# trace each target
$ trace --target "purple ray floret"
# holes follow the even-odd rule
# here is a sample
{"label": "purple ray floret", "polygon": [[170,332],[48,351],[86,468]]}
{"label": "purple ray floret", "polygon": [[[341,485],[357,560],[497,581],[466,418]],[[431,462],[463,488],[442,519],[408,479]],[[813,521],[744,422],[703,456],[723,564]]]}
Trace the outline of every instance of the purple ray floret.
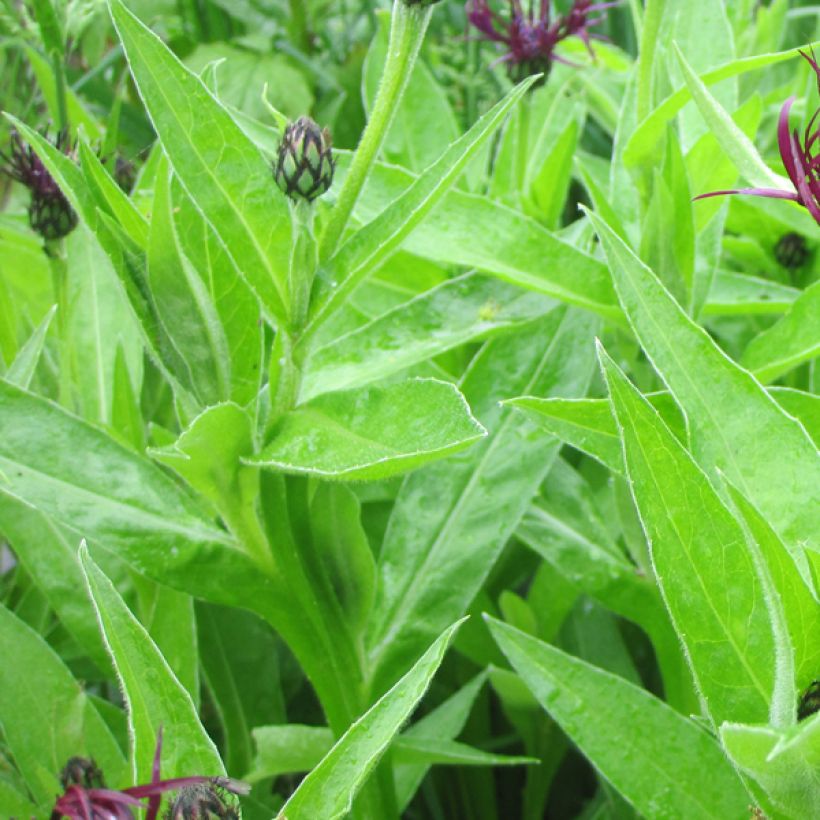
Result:
{"label": "purple ray floret", "polygon": [[[818,125],[819,107],[814,113],[804,130],[802,138],[798,129],[790,130],[790,112],[796,98],[790,97],[783,103],[778,120],[777,138],[780,156],[790,181],[794,187],[793,191],[779,189],[758,187],[717,191],[700,195],[694,199],[701,199],[716,196],[741,194],[788,200],[796,202],[806,208],[817,223],[820,224],[820,152],[818,148],[820,141],[820,129]],[[820,91],[820,67],[814,57],[801,51],[800,54],[809,62],[816,74],[819,93]]]}
{"label": "purple ray floret", "polygon": [[618,4],[613,2],[594,3],[589,0],[575,0],[571,9],[564,15],[553,18],[549,0],[542,0],[537,4],[533,2],[525,14],[520,0],[509,0],[509,13],[505,16],[493,10],[487,0],[468,0],[467,13],[470,24],[482,34],[484,39],[501,44],[506,47],[506,52],[498,59],[507,65],[512,76],[517,80],[536,73],[548,73],[554,61],[575,65],[556,54],[556,46],[563,40],[575,36],[583,41],[592,55],[591,39],[605,39],[589,29],[603,21],[601,16],[589,17]]}

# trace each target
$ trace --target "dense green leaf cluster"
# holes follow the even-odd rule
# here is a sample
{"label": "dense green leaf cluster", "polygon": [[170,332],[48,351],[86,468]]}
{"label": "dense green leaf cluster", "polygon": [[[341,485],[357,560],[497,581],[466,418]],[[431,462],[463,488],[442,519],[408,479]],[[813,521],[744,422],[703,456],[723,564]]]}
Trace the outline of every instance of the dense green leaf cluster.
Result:
{"label": "dense green leaf cluster", "polygon": [[[3,176],[0,233],[0,817],[50,817],[69,758],[92,758],[112,790],[194,775],[212,778],[199,796],[239,778],[250,784],[240,810],[250,820],[638,818],[814,820],[820,805],[820,460],[820,401],[815,361],[820,348],[820,227],[798,200],[695,196],[749,185],[789,192],[778,158],[784,99],[795,96],[789,126],[815,134],[816,75],[798,53],[819,38],[817,9],[799,0],[649,0],[589,11],[590,3],[488,3],[510,37],[520,7],[531,32],[560,17],[609,36],[603,41],[566,36],[550,52],[550,74],[512,84],[493,42],[462,36],[469,17],[460,0],[345,3],[245,0],[54,2],[0,4],[2,133],[64,210],[39,211],[31,174]],[[72,151],[46,137],[47,121],[69,134]],[[170,785],[161,805],[182,813]],[[209,806],[233,817],[235,799]],[[157,815],[146,791],[138,814]]]}

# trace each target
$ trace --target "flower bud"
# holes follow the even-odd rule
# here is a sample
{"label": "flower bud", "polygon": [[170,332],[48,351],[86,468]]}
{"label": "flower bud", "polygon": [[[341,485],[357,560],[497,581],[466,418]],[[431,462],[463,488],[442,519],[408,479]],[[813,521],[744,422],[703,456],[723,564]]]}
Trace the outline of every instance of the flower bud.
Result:
{"label": "flower bud", "polygon": [[332,155],[331,138],[328,129],[320,130],[317,124],[308,117],[301,117],[286,127],[278,152],[278,157],[274,170],[274,176],[278,186],[285,194],[295,200],[302,199],[310,202],[327,191],[332,184],[335,162]]}
{"label": "flower bud", "polygon": [[239,820],[239,814],[225,790],[219,786],[217,782],[206,782],[185,787],[178,792],[168,809],[165,820]]}
{"label": "flower bud", "polygon": [[441,1],[439,0],[403,0],[405,6],[412,7],[426,7],[431,6]]}
{"label": "flower bud", "polygon": [[805,263],[808,257],[809,253],[806,241],[802,234],[791,232],[782,236],[774,248],[774,255],[779,264],[785,268],[792,270],[799,268]]}
{"label": "flower bud", "polygon": [[[9,156],[0,154],[5,163],[1,170],[7,175],[29,188],[31,198],[28,212],[30,226],[46,240],[56,240],[64,237],[77,226],[78,217],[59,187],[31,146],[25,146],[18,133],[14,132],[12,136],[11,148]],[[60,132],[53,145],[68,156],[72,155],[66,132]]]}
{"label": "flower bud", "polygon": [[815,713],[820,712],[820,680],[815,680],[810,685],[803,695],[798,706],[797,717],[799,721],[805,720]]}
{"label": "flower bud", "polygon": [[60,783],[65,791],[73,785],[82,787],[86,789],[99,788],[104,788],[105,784],[102,772],[97,766],[94,760],[81,757],[71,757],[67,762],[60,775]]}

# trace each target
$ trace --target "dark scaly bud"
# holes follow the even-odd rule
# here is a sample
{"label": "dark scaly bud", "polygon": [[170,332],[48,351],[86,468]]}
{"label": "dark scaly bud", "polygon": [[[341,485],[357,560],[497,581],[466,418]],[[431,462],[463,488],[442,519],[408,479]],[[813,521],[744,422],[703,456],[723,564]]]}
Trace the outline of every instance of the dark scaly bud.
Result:
{"label": "dark scaly bud", "polygon": [[[63,238],[75,228],[78,220],[77,215],[55,181],[31,146],[25,145],[18,132],[14,131],[11,136],[11,146],[9,155],[0,153],[0,157],[4,163],[0,170],[8,176],[26,186],[30,191],[31,199],[28,211],[30,226],[47,241],[51,241]],[[54,141],[55,148],[70,156],[72,152],[66,132],[60,132]]]}
{"label": "dark scaly bud", "polygon": [[332,150],[331,138],[328,129],[320,129],[316,123],[308,117],[301,117],[286,127],[279,147],[277,159],[274,170],[274,176],[278,186],[286,195],[295,200],[303,199],[310,202],[327,191],[332,183],[335,166]]}
{"label": "dark scaly bud", "polygon": [[441,0],[403,0],[405,6],[412,7],[428,7],[434,5]]}
{"label": "dark scaly bud", "polygon": [[212,778],[210,781],[187,786],[179,790],[169,807],[164,820],[239,820],[240,815],[235,800],[230,793],[240,790],[234,786],[245,786],[225,778]]}
{"label": "dark scaly bud", "polygon": [[803,266],[807,259],[809,253],[805,237],[797,233],[791,232],[782,236],[774,248],[774,255],[779,264],[785,268],[790,270],[794,270]]}
{"label": "dark scaly bud", "polygon": [[104,788],[105,784],[103,774],[93,759],[78,757],[71,757],[67,762],[60,775],[60,783],[65,791],[71,786],[79,786],[85,789]]}
{"label": "dark scaly bud", "polygon": [[812,682],[803,695],[798,706],[797,717],[799,721],[805,720],[815,713],[820,712],[820,680],[816,680]]}

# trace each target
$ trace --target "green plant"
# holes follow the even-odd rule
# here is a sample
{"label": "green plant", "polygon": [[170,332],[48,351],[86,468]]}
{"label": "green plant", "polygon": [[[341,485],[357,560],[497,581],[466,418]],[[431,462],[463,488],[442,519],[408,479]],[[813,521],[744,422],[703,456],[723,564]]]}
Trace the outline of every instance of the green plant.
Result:
{"label": "green plant", "polygon": [[[395,0],[390,17],[373,4],[279,3],[37,3],[4,5],[2,65],[27,80],[3,102],[11,140],[8,174],[32,190],[9,185],[0,225],[0,532],[3,536],[0,623],[0,663],[0,813],[6,816],[239,816],[248,818],[547,817],[748,818],[810,819],[820,801],[818,533],[818,258],[811,169],[784,164],[797,195],[694,200],[702,192],[787,188],[776,162],[779,123],[806,115],[800,166],[816,154],[815,68],[797,54],[815,35],[812,9],[780,0],[760,9],[745,0],[603,4],[510,4],[414,3]],[[456,40],[468,20],[516,59],[512,73],[488,44]],[[425,50],[425,37],[466,49],[458,68],[441,64],[450,50]],[[368,118],[360,128],[346,91],[360,81]],[[482,92],[457,73],[486,54]],[[68,129],[55,145],[38,128],[48,119]],[[590,25],[613,36],[590,48]],[[541,36],[537,54],[516,38]],[[134,180],[116,179],[128,156]]]}

